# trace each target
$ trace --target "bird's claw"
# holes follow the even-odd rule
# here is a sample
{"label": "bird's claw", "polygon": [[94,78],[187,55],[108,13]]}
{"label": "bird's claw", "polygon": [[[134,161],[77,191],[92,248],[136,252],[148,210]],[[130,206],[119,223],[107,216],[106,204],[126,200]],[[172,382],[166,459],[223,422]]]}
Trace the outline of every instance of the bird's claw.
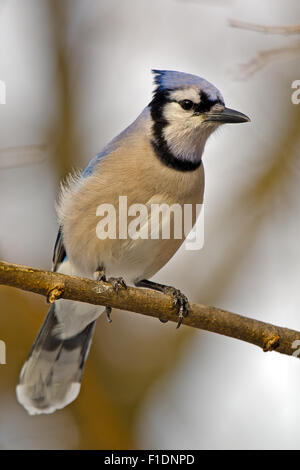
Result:
{"label": "bird's claw", "polygon": [[127,286],[125,280],[121,277],[116,278],[112,277],[111,277],[107,279],[107,282],[111,284],[116,293],[118,293],[120,289],[125,288],[123,289],[127,289]]}
{"label": "bird's claw", "polygon": [[177,325],[177,330],[181,325],[182,323],[184,318],[187,317],[190,311],[190,306],[188,300],[188,298],[178,289],[171,287],[167,286],[164,290],[165,293],[171,295],[173,298],[173,306],[177,308],[178,310],[178,315],[179,319]]}
{"label": "bird's claw", "polygon": [[94,278],[96,281],[100,281],[107,282],[107,281],[104,269],[99,268],[94,274]]}
{"label": "bird's claw", "polygon": [[111,316],[112,308],[107,306],[105,307],[105,311],[108,323],[112,323],[112,320],[110,314]]}

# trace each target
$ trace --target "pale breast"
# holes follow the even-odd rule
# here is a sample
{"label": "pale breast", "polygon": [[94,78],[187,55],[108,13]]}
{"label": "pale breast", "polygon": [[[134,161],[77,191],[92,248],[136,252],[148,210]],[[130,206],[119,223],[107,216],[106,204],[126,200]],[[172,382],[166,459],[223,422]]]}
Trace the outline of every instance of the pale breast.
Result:
{"label": "pale breast", "polygon": [[[145,137],[137,140],[127,139],[119,149],[103,159],[92,176],[89,177],[72,192],[63,202],[61,210],[64,240],[68,257],[80,272],[90,275],[103,263],[106,268],[107,274],[113,276],[122,276],[129,281],[144,277],[152,277],[173,255],[185,240],[184,228],[181,239],[175,238],[172,224],[175,216],[171,209],[170,216],[171,227],[169,239],[153,238],[152,216],[151,207],[164,204],[170,207],[174,204],[180,206],[183,212],[185,204],[193,205],[194,223],[196,211],[195,205],[203,202],[204,180],[203,166],[192,172],[180,172],[167,167],[160,162],[153,153],[149,140]],[[115,237],[99,238],[99,222],[104,219],[98,216],[108,203],[114,209],[107,213],[107,223],[115,226]],[[135,216],[128,213],[139,215],[138,207],[133,205],[140,205],[143,214],[138,225]],[[143,237],[136,238],[136,232],[143,233]],[[125,235],[126,227],[132,230]],[[136,224],[136,231],[132,229]],[[144,236],[148,231],[148,238]],[[158,220],[156,214],[154,221]]]}

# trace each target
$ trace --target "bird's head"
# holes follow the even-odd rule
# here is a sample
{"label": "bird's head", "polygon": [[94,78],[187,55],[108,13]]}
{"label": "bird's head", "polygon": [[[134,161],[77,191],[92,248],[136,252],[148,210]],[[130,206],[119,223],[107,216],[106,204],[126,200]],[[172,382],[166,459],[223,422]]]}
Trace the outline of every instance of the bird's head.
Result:
{"label": "bird's head", "polygon": [[200,165],[203,151],[207,138],[221,125],[227,123],[239,123],[251,121],[248,117],[244,114],[226,107],[222,96],[218,89],[204,79],[194,75],[173,71],[153,70],[156,86],[153,98],[149,106],[153,123],[152,128],[152,141],[155,151],[168,165],[178,169],[192,170]]}

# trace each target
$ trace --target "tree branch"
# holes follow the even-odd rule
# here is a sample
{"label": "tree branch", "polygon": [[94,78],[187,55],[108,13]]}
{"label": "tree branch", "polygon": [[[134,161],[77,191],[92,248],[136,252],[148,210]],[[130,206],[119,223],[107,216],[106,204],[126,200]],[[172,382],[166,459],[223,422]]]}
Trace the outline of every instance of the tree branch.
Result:
{"label": "tree branch", "polygon": [[[14,287],[46,296],[49,303],[53,303],[57,299],[61,298],[126,310],[158,318],[163,318],[174,322],[178,321],[177,311],[173,306],[171,297],[162,293],[145,289],[130,287],[120,290],[117,294],[110,284],[105,282],[99,282],[88,279],[12,264],[0,261],[0,284]],[[259,346],[265,351],[275,351],[288,355],[297,355],[297,349],[300,345],[300,332],[276,326],[226,311],[215,307],[198,304],[191,304],[190,315],[183,320],[185,325],[205,330],[241,340]]]}
{"label": "tree branch", "polygon": [[228,22],[231,27],[264,33],[275,34],[285,34],[283,35],[300,34],[300,23],[292,26],[270,26],[247,22],[241,21],[242,20],[229,19]]}

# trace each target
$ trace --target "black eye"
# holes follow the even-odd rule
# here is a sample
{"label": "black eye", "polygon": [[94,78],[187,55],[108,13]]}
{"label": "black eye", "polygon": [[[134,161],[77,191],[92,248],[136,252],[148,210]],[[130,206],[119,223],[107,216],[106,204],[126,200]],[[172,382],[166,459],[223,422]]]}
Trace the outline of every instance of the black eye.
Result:
{"label": "black eye", "polygon": [[184,110],[188,110],[192,109],[192,108],[194,104],[191,100],[183,100],[179,102],[179,103]]}

